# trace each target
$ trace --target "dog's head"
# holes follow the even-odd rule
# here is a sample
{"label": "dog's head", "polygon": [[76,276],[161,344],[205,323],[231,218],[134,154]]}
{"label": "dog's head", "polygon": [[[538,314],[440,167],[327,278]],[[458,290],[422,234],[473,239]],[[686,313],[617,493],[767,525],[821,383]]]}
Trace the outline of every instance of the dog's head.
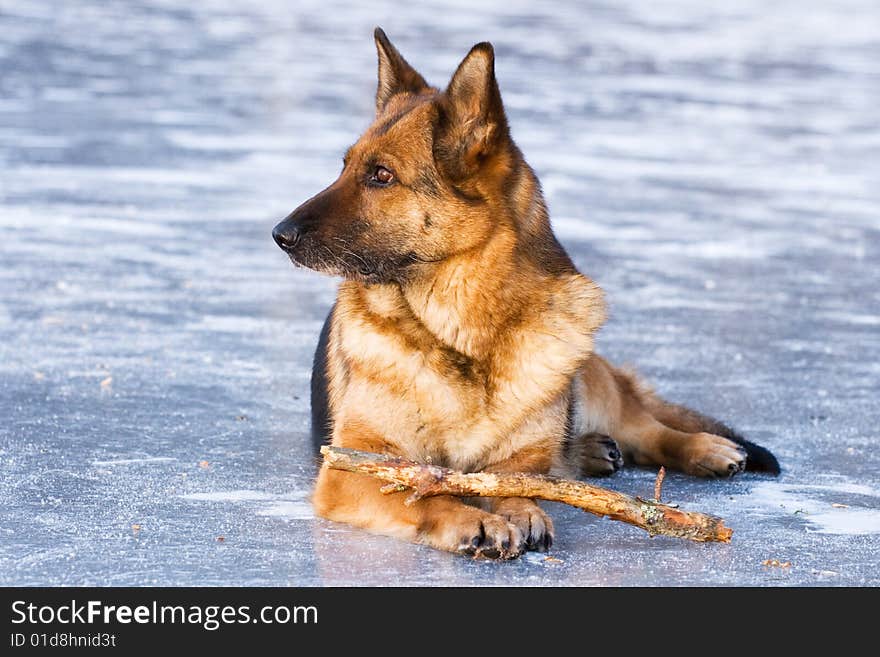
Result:
{"label": "dog's head", "polygon": [[274,228],[273,238],[296,264],[326,273],[371,283],[405,282],[433,264],[472,249],[485,241],[505,214],[503,190],[517,152],[509,137],[508,128],[494,71],[494,51],[489,43],[475,45],[457,68],[445,92],[432,87],[406,61],[378,27],[374,33],[378,52],[378,84],[375,121],[345,155],[342,172],[330,186],[301,205]]}

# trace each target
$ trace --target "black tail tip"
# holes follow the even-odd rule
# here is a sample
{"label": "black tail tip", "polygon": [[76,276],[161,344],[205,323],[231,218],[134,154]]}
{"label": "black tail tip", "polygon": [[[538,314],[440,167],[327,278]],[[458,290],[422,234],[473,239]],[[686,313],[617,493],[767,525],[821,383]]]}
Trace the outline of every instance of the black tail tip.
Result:
{"label": "black tail tip", "polygon": [[746,471],[764,472],[775,476],[781,474],[781,468],[777,459],[770,451],[765,448],[745,440],[740,442],[746,450],[747,454]]}
{"label": "black tail tip", "polygon": [[775,476],[781,474],[781,468],[777,459],[769,450],[746,439],[735,430],[726,424],[708,416],[702,415],[693,411],[688,411],[703,421],[703,430],[722,436],[737,443],[745,449],[747,456],[746,471],[767,473]]}
{"label": "black tail tip", "polygon": [[746,471],[761,472],[771,474],[775,476],[781,474],[781,467],[776,457],[767,449],[763,447],[745,439],[734,430],[725,427],[728,431],[724,434],[720,434],[739,444],[744,448],[747,454]]}

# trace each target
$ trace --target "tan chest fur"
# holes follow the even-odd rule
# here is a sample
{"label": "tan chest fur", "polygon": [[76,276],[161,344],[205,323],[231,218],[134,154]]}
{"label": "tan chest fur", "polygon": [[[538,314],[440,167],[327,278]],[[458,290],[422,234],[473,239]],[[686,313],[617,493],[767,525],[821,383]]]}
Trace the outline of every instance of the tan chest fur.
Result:
{"label": "tan chest fur", "polygon": [[520,319],[515,329],[495,334],[495,342],[477,353],[467,354],[468,344],[454,345],[454,335],[442,340],[413,312],[411,303],[396,286],[368,286],[347,282],[340,287],[330,338],[330,402],[335,438],[354,427],[365,427],[384,438],[389,450],[414,460],[438,463],[467,471],[480,470],[541,442],[550,451],[561,449],[571,377],[592,349],[593,324],[584,320],[583,303],[602,306],[597,287],[579,275],[564,283],[546,306]]}

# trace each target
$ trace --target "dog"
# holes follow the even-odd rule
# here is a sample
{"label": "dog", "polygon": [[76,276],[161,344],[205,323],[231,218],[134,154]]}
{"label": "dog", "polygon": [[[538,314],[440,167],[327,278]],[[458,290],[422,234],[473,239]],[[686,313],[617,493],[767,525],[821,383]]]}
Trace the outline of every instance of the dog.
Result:
{"label": "dog", "polygon": [[[447,466],[463,471],[552,473],[567,476],[611,475],[625,463],[672,468],[701,477],[729,477],[746,469],[779,473],[779,463],[769,451],[746,440],[719,421],[660,398],[632,372],[615,367],[593,351],[594,336],[607,316],[602,290],[576,268],[553,234],[537,177],[512,139],[494,70],[494,49],[488,42],[475,45],[459,65],[444,91],[429,85],[377,27],[378,75],[375,121],[345,154],[339,179],[292,212],[274,228],[273,239],[296,265],[344,279],[319,338],[312,376],[312,420],[314,441]],[[376,478],[321,467],[312,499],[321,517],[442,549],[486,558],[505,559],[552,546],[553,522],[533,499],[432,497],[406,505],[407,492],[383,494]]]}

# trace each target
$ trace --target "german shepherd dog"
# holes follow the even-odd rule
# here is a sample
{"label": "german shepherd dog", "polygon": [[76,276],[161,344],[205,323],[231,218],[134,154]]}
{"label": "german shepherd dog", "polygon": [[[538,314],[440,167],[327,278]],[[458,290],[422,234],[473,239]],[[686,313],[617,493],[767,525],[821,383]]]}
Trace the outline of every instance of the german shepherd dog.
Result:
{"label": "german shepherd dog", "polygon": [[[721,422],[659,398],[632,373],[615,367],[593,351],[594,335],[607,316],[601,289],[577,270],[553,234],[538,180],[511,138],[494,69],[494,50],[488,42],[475,45],[459,65],[444,92],[429,85],[377,27],[378,77],[375,121],[344,156],[342,173],[331,185],[301,205],[274,228],[273,238],[296,265],[344,278],[319,340],[312,378],[312,422],[316,444],[329,439],[333,445],[395,455],[465,471],[555,473],[567,476],[612,474],[625,462],[673,468],[701,477],[728,477],[747,469],[779,473],[778,463],[769,451],[745,440]],[[547,550],[553,539],[553,522],[532,498],[487,498],[468,502],[450,495],[423,499],[408,507],[405,492],[383,495],[375,478],[324,467],[318,476],[312,504],[321,517],[447,550],[489,558],[514,558],[526,550]]]}

